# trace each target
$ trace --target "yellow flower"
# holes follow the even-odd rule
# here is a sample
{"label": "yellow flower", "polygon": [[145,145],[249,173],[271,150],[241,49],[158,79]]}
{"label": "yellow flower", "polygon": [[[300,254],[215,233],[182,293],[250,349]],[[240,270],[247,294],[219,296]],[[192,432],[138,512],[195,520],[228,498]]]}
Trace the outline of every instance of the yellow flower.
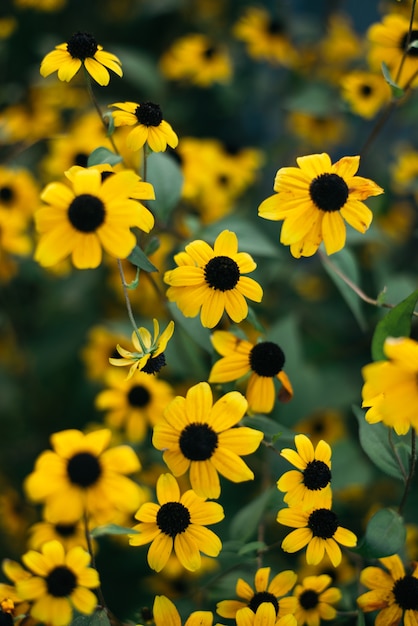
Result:
{"label": "yellow flower", "polygon": [[223,508],[217,503],[207,501],[199,496],[192,490],[188,490],[182,496],[176,479],[170,474],[164,474],[159,477],[156,488],[158,503],[144,503],[134,517],[141,522],[132,528],[138,533],[130,536],[130,544],[134,546],[141,546],[151,542],[147,558],[150,567],[158,572],[164,568],[173,550],[184,567],[191,571],[199,570],[201,563],[201,557],[200,552],[213,557],[218,556],[222,546],[221,541],[214,532],[206,528],[207,524],[217,523],[224,518]]}
{"label": "yellow flower", "polygon": [[378,559],[385,569],[373,566],[365,568],[360,574],[360,582],[370,590],[358,597],[357,604],[363,612],[380,611],[374,623],[384,626],[396,626],[402,622],[406,626],[415,626],[418,619],[418,606],[417,602],[418,592],[418,565],[414,563],[411,573],[406,573],[402,562],[398,555]]}
{"label": "yellow flower", "polygon": [[361,370],[365,381],[362,392],[363,401],[362,406],[368,408],[365,417],[366,421],[372,424],[382,422],[387,426],[393,428],[398,435],[406,434],[411,427],[418,429],[418,390],[417,386],[418,366],[418,342],[410,338],[404,337],[396,338],[388,337],[384,343],[384,353],[388,357],[388,361],[378,361],[367,365]]}
{"label": "yellow flower", "polygon": [[217,604],[217,613],[224,618],[236,619],[238,624],[238,615],[243,609],[247,607],[255,614],[262,603],[268,603],[274,608],[274,620],[271,624],[283,626],[282,618],[295,612],[296,604],[295,598],[289,597],[283,597],[292,589],[296,582],[297,578],[296,573],[290,570],[283,571],[276,575],[269,582],[271,567],[258,568],[254,578],[254,589],[245,581],[239,577],[236,586],[236,595],[243,600],[226,600],[222,601]]}
{"label": "yellow flower", "polygon": [[288,534],[283,541],[281,546],[284,551],[293,553],[307,546],[306,557],[307,563],[314,565],[320,563],[326,552],[335,568],[340,564],[342,556],[339,544],[349,547],[354,547],[358,540],[353,532],[340,526],[337,516],[330,508],[318,508],[310,510],[304,510],[298,507],[292,507],[279,510],[277,520],[281,524],[297,529]]}
{"label": "yellow flower", "polygon": [[336,603],[340,600],[342,595],[340,590],[335,587],[328,587],[332,582],[331,576],[324,574],[317,576],[306,576],[303,581],[295,587],[294,595],[297,599],[297,605],[295,615],[297,622],[297,626],[320,626],[321,620],[334,620],[338,611],[331,605]]}
{"label": "yellow flower", "polygon": [[185,317],[194,317],[198,315],[200,310],[202,326],[213,328],[220,320],[225,310],[234,322],[241,322],[248,314],[248,307],[245,297],[260,303],[263,294],[261,286],[253,279],[242,275],[252,271],[256,268],[256,264],[248,253],[238,252],[238,240],[236,234],[225,229],[217,238],[212,249],[204,240],[196,240],[186,246],[185,251],[176,255],[174,259],[178,267],[165,273],[164,280],[170,286],[167,292],[167,297],[171,302],[175,302]]}
{"label": "yellow flower", "polygon": [[315,507],[330,507],[332,498],[331,487],[331,447],[322,439],[317,445],[315,449],[308,437],[303,434],[295,435],[295,443],[297,451],[287,448],[282,449],[280,454],[297,468],[297,470],[291,470],[283,474],[277,482],[277,488],[285,493],[284,500],[289,506],[301,506],[305,509],[311,509]]}
{"label": "yellow flower", "polygon": [[133,332],[131,339],[136,352],[131,352],[122,348],[119,344],[115,347],[122,358],[109,358],[109,362],[117,367],[130,366],[130,369],[127,378],[131,378],[136,370],[151,374],[158,373],[166,364],[164,352],[171,337],[174,331],[174,322],[171,320],[163,332],[159,334],[159,322],[154,318],[153,323],[154,333],[152,337],[148,329],[142,327]]}
{"label": "yellow flower", "polygon": [[391,90],[388,84],[385,80],[382,74],[376,74],[368,72],[356,71],[348,74],[341,79],[342,94],[349,104],[353,112],[367,119],[374,117],[381,108],[391,100]]}
{"label": "yellow flower", "polygon": [[86,514],[93,515],[98,522],[104,524],[111,520],[118,512],[131,513],[137,509],[142,497],[142,489],[125,475],[140,470],[140,464],[137,456],[131,447],[123,445],[108,449],[112,431],[104,429],[84,434],[80,431],[71,429],[58,432],[51,436],[52,451],[44,451],[37,459],[34,471],[26,478],[25,489],[28,496],[32,501],[45,503],[45,515],[52,520],[58,520],[62,523],[81,519]]}
{"label": "yellow flower", "polygon": [[97,604],[97,599],[91,589],[98,587],[100,583],[97,571],[89,566],[90,556],[82,547],[74,547],[66,553],[59,541],[50,541],[43,545],[40,552],[30,550],[22,556],[23,563],[34,575],[29,578],[20,580],[16,584],[17,593],[24,600],[33,601],[30,611],[31,616],[46,624],[53,626],[66,626],[72,621],[74,609],[84,614],[92,614]]}
{"label": "yellow flower", "polygon": [[284,401],[290,400],[293,395],[293,390],[290,382],[283,369],[285,358],[283,351],[275,342],[265,341],[253,344],[248,341],[240,339],[232,333],[225,331],[215,331],[210,338],[215,348],[223,357],[213,365],[208,380],[212,383],[220,383],[229,382],[240,378],[251,372],[246,391],[246,396],[251,412],[268,413],[273,410],[276,396],[274,378],[278,379],[283,386],[278,397]]}
{"label": "yellow flower", "polygon": [[280,241],[285,245],[290,245],[291,254],[296,257],[314,255],[323,240],[327,254],[335,253],[344,247],[346,238],[345,220],[358,231],[364,233],[370,225],[373,215],[369,208],[362,201],[370,196],[379,195],[384,191],[371,180],[355,175],[359,167],[360,157],[344,157],[334,164],[326,153],[322,153],[296,158],[299,168],[285,167],[278,170],[275,179],[274,189],[277,193],[263,201],[259,208],[259,216],[271,220],[284,220],[281,231]]}
{"label": "yellow flower", "polygon": [[149,147],[155,152],[166,151],[167,145],[174,149],[178,143],[178,138],[169,123],[164,120],[160,105],[150,102],[144,102],[140,104],[133,102],[118,102],[109,106],[119,109],[112,113],[116,127],[121,126],[136,126],[129,134],[127,138],[127,147],[135,151],[138,150],[148,143]]}
{"label": "yellow flower", "polygon": [[240,609],[236,614],[236,622],[237,626],[296,626],[296,620],[293,614],[288,614],[277,619],[274,605],[270,602],[262,602],[255,611],[248,607]]}
{"label": "yellow flower", "polygon": [[237,427],[238,422],[243,418],[247,408],[247,402],[239,392],[229,392],[214,403],[210,387],[205,381],[190,388],[185,397],[177,396],[166,408],[164,418],[154,427],[153,444],[156,448],[163,451],[163,459],[175,476],[181,476],[188,471],[192,488],[201,497],[218,498],[220,494],[219,473],[235,483],[254,479],[254,474],[240,457],[254,452],[258,447],[263,437],[263,432],[246,427]]}
{"label": "yellow flower", "polygon": [[121,77],[123,74],[120,60],[113,54],[104,51],[102,46],[97,43],[95,39],[91,34],[83,32],[77,32],[71,37],[67,43],[63,43],[55,47],[55,50],[47,54],[42,61],[40,69],[40,73],[44,78],[58,70],[58,78],[63,81],[69,82],[83,65],[87,71],[98,84],[104,86],[108,84],[110,80],[110,76],[107,67]]}
{"label": "yellow flower", "polygon": [[[41,199],[48,205],[38,210],[35,215],[35,219],[40,238],[35,254],[35,259],[42,265],[48,267],[54,265],[71,254],[73,263],[78,269],[97,268],[102,260],[102,248],[112,256],[118,258],[126,258],[136,245],[136,239],[130,228],[136,226],[146,232],[150,231],[154,224],[154,217],[146,207],[131,198],[138,188],[139,178],[133,171],[126,170],[106,177],[102,180],[101,172],[96,168],[82,168],[75,166],[66,172],[71,186],[58,182],[48,184],[41,195]],[[143,199],[154,198],[154,188],[148,183],[142,183]]]}
{"label": "yellow flower", "polygon": [[[182,622],[181,618],[173,602],[164,596],[156,596],[153,605],[153,617],[155,626],[181,626]],[[209,611],[195,611],[190,614],[185,623],[184,626],[212,626],[213,622],[213,614]]]}
{"label": "yellow flower", "polygon": [[[97,381],[102,381],[109,370],[109,358],[118,358],[118,353],[115,346],[119,343],[122,343],[128,339],[124,334],[115,332],[103,325],[98,325],[91,328],[88,333],[87,342],[81,351],[81,357],[85,366],[87,377],[92,380]],[[120,275],[118,271],[119,282],[118,286],[120,290]]]}
{"label": "yellow flower", "polygon": [[85,526],[83,521],[77,520],[72,522],[68,521],[62,522],[56,520],[53,522],[45,518],[45,521],[41,521],[34,524],[28,530],[29,534],[28,545],[31,549],[39,550],[46,542],[54,540],[59,541],[66,550],[78,546],[88,549],[85,532]]}

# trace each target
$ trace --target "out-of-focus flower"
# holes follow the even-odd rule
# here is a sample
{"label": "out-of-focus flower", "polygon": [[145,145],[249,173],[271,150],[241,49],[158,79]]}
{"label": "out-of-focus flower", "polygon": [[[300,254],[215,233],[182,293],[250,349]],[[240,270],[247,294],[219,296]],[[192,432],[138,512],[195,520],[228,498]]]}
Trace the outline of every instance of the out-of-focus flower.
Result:
{"label": "out-of-focus flower", "polygon": [[384,191],[371,180],[356,175],[361,157],[344,157],[334,164],[326,153],[296,158],[299,168],[285,167],[278,170],[275,179],[274,188],[277,193],[263,201],[259,208],[259,215],[265,219],[276,220],[284,220],[282,227],[280,241],[285,245],[290,245],[291,254],[296,257],[314,255],[323,240],[327,254],[335,253],[344,247],[346,238],[345,220],[358,231],[364,233],[370,225],[373,215],[370,209],[361,201],[371,196],[380,195]]}
{"label": "out-of-focus flower", "polygon": [[294,595],[297,600],[297,606],[295,611],[295,615],[297,622],[297,626],[319,626],[322,620],[332,620],[336,617],[337,612],[334,606],[342,597],[341,591],[336,587],[330,587],[332,580],[331,576],[325,574],[317,576],[309,576],[304,578],[301,584],[296,585]]}
{"label": "out-of-focus flower", "polygon": [[[128,337],[121,333],[115,332],[103,325],[99,325],[91,328],[88,333],[86,345],[82,349],[81,356],[85,366],[88,378],[95,381],[102,381],[109,369],[109,358],[119,358],[115,345],[126,342]],[[120,276],[119,278],[119,289],[120,287]]]}
{"label": "out-of-focus flower", "polygon": [[44,78],[57,71],[58,73],[58,78],[63,81],[69,82],[83,65],[90,76],[100,85],[104,86],[108,84],[110,79],[109,69],[121,77],[123,74],[120,61],[117,56],[108,52],[104,51],[91,34],[83,32],[77,32],[70,38],[68,42],[56,46],[54,50],[46,55],[41,63],[40,72]]}
{"label": "out-of-focus flower", "polygon": [[391,90],[388,84],[385,80],[382,74],[360,71],[353,71],[343,77],[341,81],[342,95],[349,104],[353,112],[367,119],[374,117],[382,107],[391,100]]}
{"label": "out-of-focus flower", "polygon": [[163,114],[159,105],[152,102],[145,102],[141,103],[131,102],[119,102],[108,106],[117,108],[112,113],[116,127],[123,126],[136,126],[128,135],[127,142],[128,148],[137,151],[147,143],[150,148],[155,152],[165,151],[168,144],[172,149],[176,147],[179,139],[169,123],[163,119]]}
{"label": "out-of-focus flower", "polygon": [[301,432],[308,435],[313,445],[317,445],[322,438],[331,444],[343,438],[346,434],[346,430],[343,415],[334,409],[325,409],[316,411],[310,415],[296,423],[293,428],[299,433]]}
{"label": "out-of-focus flower", "polygon": [[334,145],[340,142],[346,134],[347,128],[345,121],[341,116],[300,111],[291,111],[287,119],[287,125],[293,135],[299,138],[304,144],[310,148],[318,148],[324,145]]}

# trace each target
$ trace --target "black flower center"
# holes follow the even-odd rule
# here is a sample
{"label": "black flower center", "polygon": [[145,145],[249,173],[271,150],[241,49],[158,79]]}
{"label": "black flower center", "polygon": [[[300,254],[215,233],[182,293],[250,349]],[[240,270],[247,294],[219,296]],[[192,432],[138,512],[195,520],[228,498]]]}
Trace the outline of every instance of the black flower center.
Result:
{"label": "black flower center", "polygon": [[180,502],[169,502],[162,505],[157,513],[156,520],[157,525],[163,533],[173,538],[187,529],[191,521],[189,510]]}
{"label": "black flower center", "polygon": [[77,32],[71,37],[67,43],[67,50],[72,57],[83,61],[87,58],[94,56],[98,49],[98,45],[94,37],[88,33],[82,32]]}
{"label": "black flower center", "polygon": [[280,20],[276,19],[271,19],[268,24],[267,28],[267,32],[271,35],[279,35],[283,34],[284,30],[283,24]]}
{"label": "black flower center", "polygon": [[68,218],[73,227],[80,232],[85,233],[95,232],[103,223],[105,219],[105,208],[103,202],[97,197],[90,194],[82,194],[75,197],[68,209]]}
{"label": "black flower center", "polygon": [[83,152],[79,152],[74,155],[73,160],[74,165],[75,165],[86,168],[88,165],[88,154]]}
{"label": "black flower center", "polygon": [[409,610],[418,611],[418,579],[410,575],[406,575],[396,581],[392,590],[393,594],[394,594],[396,603],[404,610]]}
{"label": "black flower center", "polygon": [[283,368],[285,361],[285,355],[279,346],[272,342],[260,342],[251,349],[249,357],[251,369],[260,376],[265,377],[275,377]]}
{"label": "black flower center", "polygon": [[302,592],[298,598],[300,606],[305,610],[311,610],[316,608],[319,602],[319,597],[317,592],[313,590],[309,589]]}
{"label": "black flower center", "polygon": [[141,408],[146,406],[150,403],[151,396],[147,388],[141,385],[134,385],[130,390],[127,396],[128,402],[132,407]]}
{"label": "black flower center", "polygon": [[312,531],[314,536],[324,539],[332,538],[337,530],[339,525],[338,519],[335,513],[328,509],[322,508],[314,510],[309,516],[308,521],[308,526]]}
{"label": "black flower center", "polygon": [[45,580],[46,580],[47,589],[49,594],[55,597],[65,597],[70,595],[77,585],[77,579],[73,572],[64,566],[57,566],[49,573]]}
{"label": "black flower center", "polygon": [[369,85],[367,84],[362,84],[359,89],[361,96],[367,98],[371,96],[373,92],[373,88]]}
{"label": "black flower center", "polygon": [[331,212],[340,210],[345,204],[349,196],[349,189],[343,178],[336,174],[332,173],[323,173],[313,179],[310,185],[309,191],[312,202],[320,209],[326,212]]}
{"label": "black flower center", "polygon": [[3,610],[0,606],[0,626],[13,626],[14,622],[13,616],[11,612],[8,611],[10,610]]}
{"label": "black flower center", "polygon": [[102,472],[101,466],[97,457],[88,452],[79,452],[69,459],[67,466],[67,472],[70,482],[82,488],[88,488],[95,484],[99,478]]}
{"label": "black flower center", "polygon": [[0,202],[6,204],[10,204],[14,198],[15,193],[13,189],[9,185],[8,187],[7,185],[0,188]]}
{"label": "black flower center", "polygon": [[248,605],[249,608],[255,613],[256,613],[259,606],[264,602],[270,602],[274,607],[276,615],[277,616],[279,610],[279,606],[277,598],[272,594],[266,591],[260,592],[255,593]]}
{"label": "black flower center", "polygon": [[308,463],[303,473],[303,481],[306,488],[313,491],[323,489],[330,483],[331,477],[331,472],[327,464],[319,460],[315,460]]}
{"label": "black flower center", "polygon": [[75,523],[73,524],[70,523],[66,524],[62,523],[58,523],[54,525],[55,531],[60,537],[64,538],[68,538],[74,536],[76,533],[76,529],[77,527]]}
{"label": "black flower center", "polygon": [[[403,53],[406,48],[408,44],[407,56],[414,57],[418,57],[418,49],[415,45],[418,41],[418,30],[413,29],[410,34],[408,39],[408,33],[405,33],[401,39],[400,44],[400,48]],[[411,44],[414,44],[414,46],[411,47]]]}
{"label": "black flower center", "polygon": [[159,126],[163,119],[163,115],[161,109],[159,105],[151,102],[146,102],[141,104],[136,108],[135,115],[139,123],[146,126]]}
{"label": "black flower center", "polygon": [[148,374],[156,374],[166,365],[166,361],[164,351],[157,356],[149,358],[144,367],[140,370]]}
{"label": "black flower center", "polygon": [[210,60],[217,54],[217,50],[216,46],[212,45],[210,46],[209,46],[203,51],[202,55],[205,59]]}
{"label": "black flower center", "polygon": [[193,461],[202,461],[210,459],[218,445],[218,437],[216,433],[208,424],[202,423],[190,423],[181,432],[179,440],[179,444],[181,451],[186,458]]}
{"label": "black flower center", "polygon": [[204,276],[207,283],[211,288],[222,291],[232,290],[236,286],[239,281],[240,275],[240,271],[236,262],[228,256],[215,256],[207,263],[204,269]]}

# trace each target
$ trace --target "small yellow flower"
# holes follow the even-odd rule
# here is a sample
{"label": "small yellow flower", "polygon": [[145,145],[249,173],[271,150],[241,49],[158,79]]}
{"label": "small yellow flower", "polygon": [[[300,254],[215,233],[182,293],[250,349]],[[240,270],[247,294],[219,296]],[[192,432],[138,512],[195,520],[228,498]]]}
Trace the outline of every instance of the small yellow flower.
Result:
{"label": "small yellow flower", "polygon": [[335,619],[337,612],[334,606],[342,597],[341,591],[337,588],[328,586],[333,582],[331,576],[324,574],[317,576],[307,576],[302,582],[295,587],[294,595],[297,600],[297,606],[295,611],[295,615],[297,622],[297,626],[319,626],[322,620],[331,620]]}
{"label": "small yellow flower", "polygon": [[178,143],[178,138],[170,124],[163,119],[163,115],[159,105],[151,102],[144,102],[140,104],[135,102],[120,102],[109,105],[118,109],[112,113],[114,120],[115,126],[136,126],[129,134],[127,138],[127,147],[133,150],[137,151],[147,143],[154,152],[166,151],[167,145],[174,149]]}

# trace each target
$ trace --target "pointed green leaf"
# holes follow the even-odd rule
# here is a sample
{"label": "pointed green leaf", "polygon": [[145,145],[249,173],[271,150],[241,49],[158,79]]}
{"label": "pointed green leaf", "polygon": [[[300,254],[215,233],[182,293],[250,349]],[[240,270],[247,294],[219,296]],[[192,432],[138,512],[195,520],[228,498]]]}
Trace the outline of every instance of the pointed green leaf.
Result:
{"label": "pointed green leaf", "polygon": [[381,66],[383,75],[385,80],[389,85],[390,86],[392,91],[392,95],[396,98],[400,98],[404,95],[404,91],[400,86],[395,83],[390,74],[389,67],[385,64],[387,63],[382,62]]}
{"label": "pointed green leaf", "polygon": [[138,532],[132,528],[120,526],[116,524],[108,524],[103,526],[99,526],[95,528],[90,532],[91,536],[95,538],[100,536],[111,535],[120,535],[135,534]]}
{"label": "pointed green leaf", "polygon": [[89,155],[87,163],[89,167],[95,165],[102,164],[106,164],[115,165],[119,163],[123,160],[121,156],[104,147],[98,147]]}
{"label": "pointed green leaf", "polygon": [[403,519],[396,511],[386,508],[378,511],[370,520],[367,526],[365,534],[363,538],[355,550],[365,557],[369,559],[386,557],[400,552],[404,547],[406,535],[406,531]]}
{"label": "pointed green leaf", "polygon": [[141,248],[137,244],[133,250],[127,258],[132,264],[141,269],[148,272],[154,272],[158,270],[149,260]]}
{"label": "pointed green leaf", "polygon": [[230,525],[230,535],[234,540],[247,541],[256,531],[258,525],[272,497],[277,491],[275,487],[272,487],[262,493],[241,509],[238,512],[233,518]]}
{"label": "pointed green leaf", "polygon": [[386,359],[383,349],[384,342],[387,337],[409,337],[411,330],[411,320],[418,298],[418,289],[392,309],[377,325],[373,337],[371,346],[372,356],[373,360],[377,361]]}
{"label": "pointed green leaf", "polygon": [[183,185],[183,179],[180,167],[174,159],[165,153],[160,152],[156,153],[154,152],[147,157],[146,166],[146,179],[153,185],[155,193],[155,199],[152,204],[152,209],[159,220],[166,222],[171,212],[177,205],[180,199]]}

